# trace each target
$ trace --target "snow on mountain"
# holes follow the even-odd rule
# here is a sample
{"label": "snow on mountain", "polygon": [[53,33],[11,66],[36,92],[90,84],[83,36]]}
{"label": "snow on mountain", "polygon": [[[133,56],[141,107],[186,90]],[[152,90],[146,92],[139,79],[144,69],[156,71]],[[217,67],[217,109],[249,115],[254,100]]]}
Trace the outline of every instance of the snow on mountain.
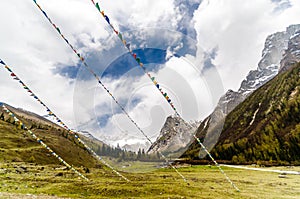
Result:
{"label": "snow on mountain", "polygon": [[[130,151],[136,152],[140,149],[148,150],[148,149],[150,145],[149,141],[145,138],[140,136],[136,136],[131,134],[128,132],[124,132],[116,136],[110,136],[108,135],[104,136],[102,135],[100,140],[107,144],[113,146],[118,146],[123,149],[127,149],[125,150]],[[156,138],[154,137],[148,137],[152,140]]]}
{"label": "snow on mountain", "polygon": [[219,104],[227,105],[226,112],[223,113],[226,115],[231,111],[241,102],[254,91],[258,88],[263,85],[279,73],[280,63],[284,56],[286,50],[290,50],[294,51],[297,47],[293,49],[289,47],[289,43],[291,43],[291,38],[298,38],[296,36],[300,30],[300,25],[292,25],[287,27],[286,31],[280,32],[275,33],[267,37],[264,48],[262,52],[262,58],[258,64],[258,68],[249,72],[245,80],[243,80],[239,89],[236,93],[230,89],[225,95],[235,95],[231,98],[225,100],[230,100],[225,104],[224,101],[223,96],[220,100]]}
{"label": "snow on mountain", "polygon": [[288,45],[290,41],[290,38],[294,37],[300,29],[300,25],[291,25],[283,32],[278,32],[271,35],[267,37],[264,48],[262,52],[262,58],[259,63],[257,70],[250,71],[246,78],[242,83],[240,89],[237,91],[242,95],[248,96],[248,95],[271,79],[278,74],[280,63],[286,50],[288,49]]}
{"label": "snow on mountain", "polygon": [[283,56],[283,58],[280,64],[281,64],[280,68],[280,72],[283,71],[287,70],[289,67],[300,61],[300,29],[299,31],[298,31],[291,37],[288,43],[288,47]]}
{"label": "snow on mountain", "polygon": [[139,149],[143,149],[146,150],[150,147],[150,143],[146,141],[140,142],[139,140],[138,142],[132,143],[127,143],[124,145],[119,146],[121,147],[121,148],[126,150],[127,151],[138,152]]}

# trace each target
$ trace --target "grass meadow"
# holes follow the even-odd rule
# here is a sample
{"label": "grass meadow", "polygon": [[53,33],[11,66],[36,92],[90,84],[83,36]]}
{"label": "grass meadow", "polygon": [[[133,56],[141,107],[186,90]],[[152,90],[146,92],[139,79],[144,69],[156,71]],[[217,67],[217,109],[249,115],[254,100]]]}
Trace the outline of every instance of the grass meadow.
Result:
{"label": "grass meadow", "polygon": [[[281,178],[277,173],[245,170],[233,168],[223,168],[226,173],[238,187],[241,191],[237,193],[226,180],[217,167],[211,166],[192,166],[177,168],[188,180],[188,184],[172,169],[166,168],[144,173],[122,173],[132,181],[127,182],[116,176],[112,171],[107,168],[90,168],[88,173],[84,173],[91,180],[87,181],[81,179],[75,174],[58,165],[40,165],[24,163],[0,163],[0,197],[5,198],[5,194],[16,194],[15,199],[27,194],[32,194],[35,198],[41,196],[53,196],[53,198],[63,197],[70,198],[151,198],[155,199],[160,198],[176,198],[180,199],[185,198],[226,198],[300,198],[300,175],[287,175]],[[84,168],[77,168],[81,171],[84,172]],[[13,198],[11,195],[6,198]]]}

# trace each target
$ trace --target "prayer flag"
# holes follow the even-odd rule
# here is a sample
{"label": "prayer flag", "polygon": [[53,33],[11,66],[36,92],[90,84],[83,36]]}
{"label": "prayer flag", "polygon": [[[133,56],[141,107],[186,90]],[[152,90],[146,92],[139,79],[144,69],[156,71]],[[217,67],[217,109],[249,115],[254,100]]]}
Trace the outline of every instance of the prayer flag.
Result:
{"label": "prayer flag", "polygon": [[96,8],[100,11],[99,12],[101,11],[98,1],[96,4]]}
{"label": "prayer flag", "polygon": [[6,64],[5,68],[10,72],[12,72],[12,71]]}
{"label": "prayer flag", "polygon": [[119,32],[118,36],[123,42],[122,34],[120,33]]}
{"label": "prayer flag", "polygon": [[140,62],[140,58],[136,58],[136,60],[140,65],[141,60]]}
{"label": "prayer flag", "polygon": [[56,30],[61,34],[61,32],[59,28],[57,26]]}
{"label": "prayer flag", "polygon": [[105,17],[105,19],[108,23],[109,25],[110,23],[110,21],[107,15],[103,16]]}
{"label": "prayer flag", "polygon": [[42,12],[46,17],[47,19],[48,17],[45,11],[42,10]]}

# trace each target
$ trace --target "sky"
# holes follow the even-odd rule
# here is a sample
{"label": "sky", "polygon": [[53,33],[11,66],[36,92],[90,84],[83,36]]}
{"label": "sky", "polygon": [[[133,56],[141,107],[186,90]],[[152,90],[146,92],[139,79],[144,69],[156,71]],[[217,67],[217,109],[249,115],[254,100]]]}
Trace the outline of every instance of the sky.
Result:
{"label": "sky", "polygon": [[[167,92],[178,111],[186,121],[202,120],[213,110],[220,96],[230,89],[237,90],[249,71],[257,68],[266,37],[275,32],[284,31],[287,26],[300,23],[300,1],[296,0],[188,0],[184,1],[174,0],[155,1],[151,0],[102,0],[100,5],[114,26],[121,31],[124,37],[141,59],[150,74],[156,78],[163,90]],[[46,104],[71,128],[88,131],[98,138],[112,144],[136,143],[144,138],[94,78],[81,63],[76,56],[45,18],[32,1],[9,0],[1,2],[0,23],[0,56],[11,68],[31,89]],[[118,38],[88,0],[42,0],[37,1],[73,46],[84,56],[86,61],[129,114],[151,139],[155,140],[166,118],[174,113],[168,104],[145,74],[128,53]],[[15,82],[2,66],[0,72],[0,101],[44,115],[48,113]]]}

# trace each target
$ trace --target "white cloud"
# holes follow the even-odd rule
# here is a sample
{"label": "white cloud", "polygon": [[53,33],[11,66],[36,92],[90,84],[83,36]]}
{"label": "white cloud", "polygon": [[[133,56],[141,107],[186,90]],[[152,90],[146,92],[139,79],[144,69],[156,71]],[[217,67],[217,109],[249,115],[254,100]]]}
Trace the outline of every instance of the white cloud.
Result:
{"label": "white cloud", "polygon": [[206,50],[212,49],[218,45],[218,55],[214,61],[223,79],[224,84],[227,89],[229,88],[238,89],[240,83],[246,76],[250,69],[256,68],[261,55],[265,39],[268,35],[278,31],[282,31],[291,24],[296,23],[300,23],[299,1],[291,1],[292,7],[278,14],[272,11],[277,6],[270,1],[253,0],[249,1],[229,0],[217,0],[211,1],[205,0],[195,14],[196,26],[200,45]]}
{"label": "white cloud", "polygon": [[[195,24],[198,36],[196,41],[184,36],[176,31],[182,18],[173,0],[155,1],[146,0],[142,1],[134,0],[118,0],[114,1],[101,1],[100,4],[115,26],[124,29],[126,39],[138,48],[146,47],[159,48],[169,50],[168,61],[160,70],[152,73],[159,81],[171,98],[181,114],[187,120],[203,118],[212,110],[218,98],[222,93],[223,83],[226,89],[232,87],[236,89],[250,69],[256,68],[263,45],[264,40],[268,34],[282,30],[292,23],[299,23],[299,0],[291,0],[292,7],[274,15],[273,9],[277,6],[269,1],[257,0],[253,1],[223,0],[205,1],[190,21]],[[88,124],[83,130],[99,130],[97,135],[118,134],[121,130],[129,135],[143,138],[102,88],[97,83],[94,79],[76,81],[53,73],[53,69],[59,64],[69,66],[78,65],[78,59],[32,2],[26,1],[9,0],[1,3],[0,21],[1,31],[0,44],[0,55],[36,94],[58,115],[72,127]],[[115,35],[111,34],[111,30],[90,2],[78,0],[42,0],[38,1],[69,41],[84,54],[103,55],[103,65],[93,65],[94,69],[104,70],[109,63],[125,52]],[[147,77],[136,77],[131,74],[138,69],[133,69],[119,79],[103,79],[106,85],[127,108],[128,113],[145,131],[149,136],[155,138],[166,117],[173,113],[171,109]],[[5,69],[0,68],[0,83],[1,101],[45,115],[44,110],[19,87],[9,76]],[[206,77],[201,76],[200,72],[203,64],[203,49],[210,50],[218,46],[219,51],[214,62],[218,67],[218,71],[211,70],[206,72]],[[109,115],[107,124],[100,130],[95,116],[102,117]],[[181,59],[170,56],[174,52],[184,55]],[[195,50],[199,44],[196,56],[184,53]],[[86,59],[91,64],[100,60],[91,60],[92,55]],[[223,82],[217,78],[219,72]],[[82,68],[86,75],[90,75]]]}
{"label": "white cloud", "polygon": [[[166,92],[185,120],[198,120],[205,117],[213,109],[217,99],[213,99],[216,91],[213,89],[212,85],[208,85],[207,78],[214,78],[213,74],[203,77],[200,71],[191,64],[187,59],[172,57],[159,71],[150,73],[159,83],[161,88]],[[78,124],[84,124],[80,126],[80,130],[87,130],[94,133],[95,136],[105,140],[112,144],[119,143],[115,140],[123,140],[122,143],[125,144],[124,139],[130,142],[134,139],[136,142],[140,140],[145,140],[145,138],[130,121],[127,117],[107,94],[104,90],[97,85],[92,83],[87,84],[86,80],[85,82],[77,82],[78,86],[75,90],[77,103],[75,112]],[[137,123],[150,138],[154,141],[165,121],[166,117],[174,113],[169,105],[153,85],[146,75],[141,77],[132,75],[140,68],[134,68],[118,79],[104,79],[105,84],[128,113],[133,120]],[[106,125],[99,124],[99,120],[93,118],[108,116]],[[83,112],[89,112],[84,115]]]}
{"label": "white cloud", "polygon": [[175,10],[173,0],[167,0],[156,2],[152,0],[142,0],[144,1],[136,0],[120,0],[116,1],[105,1],[101,2],[101,9],[103,9],[107,15],[111,17],[112,25],[120,25],[130,29],[138,29],[142,27],[156,27],[154,28],[160,27],[167,28],[176,29],[176,18],[179,17],[175,15]]}

